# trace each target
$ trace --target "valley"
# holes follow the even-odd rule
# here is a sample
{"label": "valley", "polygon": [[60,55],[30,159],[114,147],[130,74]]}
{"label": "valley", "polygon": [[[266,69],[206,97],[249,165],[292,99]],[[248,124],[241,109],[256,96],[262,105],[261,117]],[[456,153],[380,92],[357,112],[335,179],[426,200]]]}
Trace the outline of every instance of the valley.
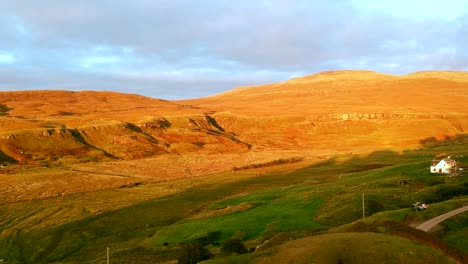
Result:
{"label": "valley", "polygon": [[[105,261],[106,248],[111,248],[111,263],[175,263],[185,243],[200,243],[215,255],[205,263],[284,263],[298,256],[297,262],[355,263],[359,258],[384,259],[388,256],[407,263],[464,263],[467,259],[466,212],[448,220],[429,233],[416,230],[414,226],[438,215],[468,204],[468,184],[466,170],[455,175],[433,174],[428,171],[431,160],[442,153],[454,157],[461,167],[468,168],[468,76],[466,72],[422,72],[401,76],[395,76],[366,71],[331,71],[289,80],[281,83],[239,88],[222,94],[192,100],[168,101],[127,94],[108,92],[33,91],[0,93],[0,178],[0,259],[7,263],[92,263]],[[239,238],[251,253],[227,255],[220,252],[221,245],[230,238]],[[430,210],[414,213],[410,208],[415,201],[424,201],[431,204]],[[363,246],[376,245],[376,253],[354,250]],[[362,195],[365,199],[363,219]]]}

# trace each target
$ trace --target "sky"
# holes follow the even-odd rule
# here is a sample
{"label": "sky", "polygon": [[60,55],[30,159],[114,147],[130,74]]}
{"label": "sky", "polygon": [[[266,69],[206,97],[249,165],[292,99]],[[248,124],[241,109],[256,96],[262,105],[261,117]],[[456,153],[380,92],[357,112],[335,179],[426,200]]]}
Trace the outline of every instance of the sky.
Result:
{"label": "sky", "polygon": [[404,74],[425,70],[468,70],[468,0],[271,0],[99,0],[75,0],[71,1],[53,0],[0,0],[0,91],[44,89],[77,90],[104,90],[139,94],[152,97],[172,100],[204,97],[242,86],[277,82],[322,71],[342,69],[361,69],[393,74]]}

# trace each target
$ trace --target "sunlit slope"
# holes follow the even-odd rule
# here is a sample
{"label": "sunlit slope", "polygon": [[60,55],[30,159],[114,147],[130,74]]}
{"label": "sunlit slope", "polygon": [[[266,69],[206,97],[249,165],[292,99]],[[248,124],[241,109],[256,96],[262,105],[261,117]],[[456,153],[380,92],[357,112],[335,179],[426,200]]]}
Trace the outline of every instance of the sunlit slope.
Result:
{"label": "sunlit slope", "polygon": [[133,94],[126,94],[111,92],[79,91],[81,92],[45,90],[39,91],[0,92],[0,103],[3,107],[0,110],[4,118],[0,118],[0,127],[1,131],[5,131],[23,129],[42,128],[46,126],[62,125],[71,127],[82,126],[93,124],[101,124],[107,121],[120,121],[133,122],[141,120],[145,115],[152,114],[156,115],[186,113],[193,113],[180,105],[167,101],[155,99]]}
{"label": "sunlit slope", "polygon": [[248,150],[249,145],[238,140],[236,136],[218,125],[215,119],[206,114],[207,111],[167,101],[129,94],[86,91],[79,92],[61,91],[26,91],[22,92],[0,92],[0,162],[61,162],[70,163],[107,160],[136,159],[168,153],[211,153],[242,152]]}
{"label": "sunlit slope", "polygon": [[200,99],[180,102],[198,107],[209,107],[218,112],[215,116],[221,124],[240,135],[243,140],[257,142],[256,147],[306,148],[327,149],[340,151],[370,148],[399,148],[419,145],[421,140],[432,138],[441,139],[465,132],[468,128],[468,72],[422,72],[401,76],[395,76],[366,71],[330,71],[293,79],[281,83],[239,88],[225,93]]}
{"label": "sunlit slope", "polygon": [[280,83],[238,88],[221,94],[195,100],[167,101],[135,95],[111,92],[29,91],[0,93],[0,162],[62,161],[67,163],[123,159],[130,160],[170,153],[180,154],[197,153],[217,154],[252,151],[293,151],[314,152],[316,156],[326,156],[344,152],[367,152],[382,148],[399,149],[416,147],[423,141],[452,137],[468,130],[468,72],[419,72],[401,76],[388,75],[369,71],[330,71],[293,79]]}
{"label": "sunlit slope", "polygon": [[217,95],[190,101],[184,101],[184,103],[202,106],[208,106],[219,111],[227,111],[258,116],[275,114],[294,115],[302,115],[306,114],[317,115],[365,113],[371,114],[375,112],[408,114],[415,113],[438,114],[461,113],[467,113],[465,105],[468,101],[468,72],[420,72],[402,76],[387,75],[369,71],[330,71],[292,79],[281,83],[239,88]]}

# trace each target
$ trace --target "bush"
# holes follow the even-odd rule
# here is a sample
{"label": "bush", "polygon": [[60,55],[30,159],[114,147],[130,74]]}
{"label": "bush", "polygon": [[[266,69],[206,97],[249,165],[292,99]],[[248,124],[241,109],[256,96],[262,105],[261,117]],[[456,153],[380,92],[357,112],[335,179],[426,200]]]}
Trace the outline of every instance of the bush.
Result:
{"label": "bush", "polygon": [[232,238],[227,240],[222,244],[221,251],[221,252],[229,254],[234,253],[242,254],[247,252],[248,250],[239,238]]}
{"label": "bush", "polygon": [[206,260],[213,256],[212,253],[201,244],[199,243],[190,243],[192,244],[187,244],[183,245],[181,249],[177,259],[179,264],[195,264],[201,261]]}
{"label": "bush", "polygon": [[220,231],[213,231],[205,234],[190,241],[192,243],[200,243],[204,245],[213,244],[213,245],[219,241],[222,234],[222,232]]}
{"label": "bush", "polygon": [[368,200],[370,201],[366,201],[366,208],[365,212],[366,216],[370,216],[378,212],[384,211],[385,209],[384,205],[381,203],[375,200]]}
{"label": "bush", "polygon": [[440,187],[428,197],[426,201],[430,203],[435,203],[444,201],[449,200],[455,197],[466,195],[468,194],[468,188],[463,185],[459,184],[461,185],[443,185]]}

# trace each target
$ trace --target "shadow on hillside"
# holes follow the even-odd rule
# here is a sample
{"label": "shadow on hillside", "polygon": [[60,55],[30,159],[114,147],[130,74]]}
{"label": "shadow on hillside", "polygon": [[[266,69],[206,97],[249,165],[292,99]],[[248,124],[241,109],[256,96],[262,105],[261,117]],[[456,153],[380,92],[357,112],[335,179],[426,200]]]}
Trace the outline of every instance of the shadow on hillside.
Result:
{"label": "shadow on hillside", "polygon": [[17,163],[17,161],[3,152],[3,151],[0,150],[0,164],[4,165],[7,164],[12,164]]}
{"label": "shadow on hillside", "polygon": [[447,137],[442,140],[438,140],[434,137],[422,139],[420,148],[416,149],[399,152],[390,149],[378,150],[366,155],[347,154],[330,158],[321,163],[310,166],[309,168],[312,168],[325,165],[338,165],[341,167],[355,167],[352,172],[356,172],[380,168],[393,165],[400,163],[406,163],[410,161],[422,161],[422,159],[426,159],[428,163],[438,155],[443,154],[458,158],[463,162],[466,158],[464,156],[468,155],[468,149],[465,147],[468,146],[468,135],[459,135],[455,137]]}
{"label": "shadow on hillside", "polygon": [[[234,197],[241,197],[247,194],[269,194],[286,199],[302,197],[285,204],[305,205],[296,210],[310,210],[309,204],[301,201],[303,197],[309,199],[315,195],[324,196],[325,201],[320,213],[324,216],[319,220],[330,227],[352,222],[361,217],[361,208],[360,199],[361,195],[370,182],[357,181],[327,189],[329,182],[338,180],[342,173],[352,173],[377,169],[395,165],[419,163],[417,167],[406,166],[417,173],[422,162],[428,162],[441,151],[451,151],[455,155],[468,155],[468,135],[464,135],[443,141],[428,142],[419,149],[400,152],[389,150],[381,150],[362,156],[350,154],[325,160],[321,163],[289,173],[273,173],[226,183],[213,182],[189,188],[168,196],[153,198],[126,206],[90,215],[83,218],[29,234],[19,233],[4,240],[4,248],[10,252],[25,252],[20,255],[9,254],[8,256],[21,262],[39,262],[76,261],[80,255],[80,260],[92,260],[98,258],[96,249],[105,249],[111,243],[111,248],[127,248],[133,244],[128,241],[142,241],[152,237],[162,230],[167,230],[176,223],[182,223],[190,216],[205,210],[214,202]],[[387,181],[386,175],[380,175],[374,179],[371,188],[377,187],[388,192],[366,197],[366,217],[378,211],[407,207],[410,211],[408,202],[414,198],[431,197],[440,189],[433,188],[426,192],[418,192],[416,197],[401,187],[401,197],[395,197],[395,189],[399,187],[395,177],[390,178],[392,186],[384,185],[382,178]],[[306,192],[312,184],[325,183],[322,189],[317,188],[312,192]],[[180,241],[184,241],[200,231],[198,229],[186,235],[181,234]],[[274,206],[274,214],[288,209],[287,206],[278,207]],[[259,207],[272,201],[259,198]],[[251,217],[252,223],[247,226],[255,226],[255,219]],[[391,173],[398,174],[401,170],[396,170]],[[446,193],[441,192],[440,196],[445,197]],[[317,177],[310,181],[310,177]],[[263,232],[269,232],[266,228]]]}
{"label": "shadow on hillside", "polygon": [[[328,197],[320,219],[323,223],[342,224],[352,221],[360,214],[360,207],[362,200],[361,195],[366,194],[366,217],[382,211],[410,208],[412,204],[418,201],[423,201],[429,203],[437,203],[468,194],[468,184],[466,180],[467,173],[463,171],[453,174],[432,174],[429,169],[432,160],[441,153],[448,153],[460,164],[468,164],[468,135],[461,135],[453,138],[439,141],[429,141],[417,149],[399,152],[391,150],[379,150],[366,155],[347,154],[333,157],[317,164],[289,172],[287,178],[295,180],[295,184],[303,184],[311,186],[317,186],[326,183],[325,188],[331,184],[336,184],[337,188],[333,197]],[[349,211],[350,203],[353,210]]]}

